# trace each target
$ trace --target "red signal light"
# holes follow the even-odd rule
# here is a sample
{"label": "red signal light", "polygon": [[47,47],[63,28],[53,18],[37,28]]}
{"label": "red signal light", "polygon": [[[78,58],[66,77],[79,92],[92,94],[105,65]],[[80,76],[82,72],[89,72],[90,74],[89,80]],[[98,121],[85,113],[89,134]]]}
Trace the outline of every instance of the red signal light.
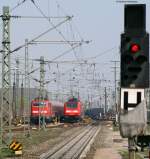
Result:
{"label": "red signal light", "polygon": [[131,53],[136,53],[140,50],[140,46],[137,44],[132,44],[130,48]]}

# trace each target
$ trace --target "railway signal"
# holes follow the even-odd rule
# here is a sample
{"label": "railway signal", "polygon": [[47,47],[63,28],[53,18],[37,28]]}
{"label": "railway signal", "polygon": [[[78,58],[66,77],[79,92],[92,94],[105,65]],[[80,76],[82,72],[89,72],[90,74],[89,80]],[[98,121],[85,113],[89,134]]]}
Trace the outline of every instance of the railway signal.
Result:
{"label": "railway signal", "polygon": [[139,35],[137,34],[134,35],[125,33],[121,35],[121,87],[136,88],[148,88],[149,86],[149,36],[147,33]]}
{"label": "railway signal", "polygon": [[[120,131],[123,137],[126,137],[131,138],[134,136],[139,135],[139,130],[144,131],[147,119],[146,114],[146,107],[145,100],[144,89],[149,87],[149,35],[146,31],[146,6],[143,4],[129,4],[125,6],[124,28],[124,32],[125,33],[121,34],[121,66],[121,109],[123,113],[120,117],[120,123],[121,127]],[[137,122],[137,114],[139,114],[138,119],[139,119]]]}
{"label": "railway signal", "polygon": [[124,33],[122,34],[121,35],[121,83],[121,87],[124,88],[148,88],[149,86],[149,35],[146,31],[146,5],[144,4],[129,4],[125,6],[124,29]]}
{"label": "railway signal", "polygon": [[135,144],[134,139],[135,136],[144,135],[142,134],[145,130],[147,122],[147,115],[145,95],[145,88],[149,88],[149,35],[146,31],[146,4],[126,4],[125,7],[124,28],[124,32],[121,36],[121,50],[120,48],[121,54],[121,101],[120,124],[120,132],[123,137],[128,138],[128,142],[129,156],[130,159],[134,158],[134,148]]}
{"label": "railway signal", "polygon": [[126,113],[129,109],[127,108],[135,108],[140,102],[144,100],[144,89],[149,87],[149,35],[146,31],[146,8],[145,4],[129,4],[125,6],[124,28],[124,32],[125,33],[121,34],[121,50],[120,48],[121,54],[121,103],[121,107]]}

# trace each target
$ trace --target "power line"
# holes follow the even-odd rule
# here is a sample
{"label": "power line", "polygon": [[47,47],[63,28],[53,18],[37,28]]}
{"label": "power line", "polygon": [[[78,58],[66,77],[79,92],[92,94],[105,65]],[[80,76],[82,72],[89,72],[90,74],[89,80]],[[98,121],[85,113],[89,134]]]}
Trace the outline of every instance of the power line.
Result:
{"label": "power line", "polygon": [[[58,7],[59,5],[59,10],[60,8],[62,12],[66,15],[68,15],[66,11],[65,12],[64,8],[61,7],[63,6],[61,6],[59,1],[59,4],[57,0],[56,3]],[[80,34],[79,30],[76,25],[74,21],[72,21],[75,28],[78,34],[81,39],[85,39],[81,36],[81,32]]]}
{"label": "power line", "polygon": [[[33,42],[41,37],[51,31],[64,23],[72,18],[73,17],[69,17],[65,20],[64,20],[56,25],[54,27],[50,28],[44,32],[40,34],[28,42],[28,44],[32,44],[32,42]],[[26,44],[22,44],[24,45],[21,45],[13,50],[9,52],[11,53],[15,52],[21,49],[26,46]]]}
{"label": "power line", "polygon": [[[67,41],[65,37],[61,31],[59,29],[55,28],[55,29],[60,35],[64,40],[65,41],[69,44],[72,49],[77,60],[79,60],[77,56],[76,57],[76,53],[73,47],[69,42],[70,41]],[[37,9],[43,16],[44,17],[47,19],[50,24],[54,27],[54,24],[48,19],[46,17],[44,13],[37,4],[33,3],[34,5]]]}
{"label": "power line", "polygon": [[105,53],[105,55],[115,49],[117,48],[115,47],[108,49],[107,50],[100,53],[95,56],[89,57],[85,59],[91,59],[89,60],[94,59],[96,58],[104,55]]}
{"label": "power line", "polygon": [[64,52],[56,57],[51,60],[54,61],[59,58],[69,53],[69,52],[82,45],[82,43],[80,43],[74,46],[70,49]]}
{"label": "power line", "polygon": [[24,4],[24,2],[28,1],[26,0],[22,0],[22,1],[17,3],[17,5],[15,5],[12,9],[11,7],[10,12],[14,11],[16,9],[23,4]]}

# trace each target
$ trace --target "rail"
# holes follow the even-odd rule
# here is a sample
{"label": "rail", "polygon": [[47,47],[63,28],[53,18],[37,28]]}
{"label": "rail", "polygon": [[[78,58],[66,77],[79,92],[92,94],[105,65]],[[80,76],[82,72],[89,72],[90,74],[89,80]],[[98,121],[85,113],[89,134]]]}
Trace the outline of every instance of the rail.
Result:
{"label": "rail", "polygon": [[45,153],[44,153],[38,157],[41,159],[67,159],[65,158],[74,159],[78,159],[87,146],[93,138],[93,136],[99,132],[100,128],[100,127],[93,126],[89,126],[85,128],[83,132],[80,133],[75,136],[70,138],[69,140],[62,143],[61,143],[52,149]]}

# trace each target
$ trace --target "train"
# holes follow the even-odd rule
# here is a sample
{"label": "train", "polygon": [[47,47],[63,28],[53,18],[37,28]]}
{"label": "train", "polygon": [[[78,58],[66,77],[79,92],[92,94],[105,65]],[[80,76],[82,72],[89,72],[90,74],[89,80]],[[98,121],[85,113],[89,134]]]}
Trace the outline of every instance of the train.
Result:
{"label": "train", "polygon": [[83,104],[78,98],[72,97],[74,98],[69,98],[64,104],[64,115],[63,120],[66,122],[77,122],[82,120],[84,115]]}
{"label": "train", "polygon": [[104,118],[104,108],[98,108],[94,107],[96,108],[90,108],[85,110],[85,115],[89,117],[94,120],[100,120]]}
{"label": "train", "polygon": [[31,124],[36,124],[43,123],[43,120],[46,124],[52,122],[54,118],[62,118],[64,109],[64,107],[63,103],[56,101],[51,101],[47,99],[43,99],[35,98],[35,99],[31,101],[31,113],[30,120]]}

